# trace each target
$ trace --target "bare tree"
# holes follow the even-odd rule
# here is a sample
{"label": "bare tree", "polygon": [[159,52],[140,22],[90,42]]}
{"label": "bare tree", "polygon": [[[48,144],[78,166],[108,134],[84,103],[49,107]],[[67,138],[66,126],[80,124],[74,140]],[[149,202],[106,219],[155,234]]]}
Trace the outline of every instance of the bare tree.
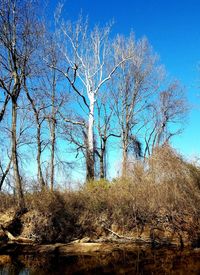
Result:
{"label": "bare tree", "polygon": [[38,170],[37,174],[37,178],[41,188],[43,189],[45,187],[45,183],[42,170],[41,163],[41,155],[43,150],[42,145],[42,140],[41,135],[42,125],[45,119],[44,113],[43,110],[45,109],[45,105],[40,100],[40,96],[39,99],[39,104],[38,101],[38,96],[36,92],[34,95],[35,101],[32,97],[26,84],[26,80],[24,80],[24,87],[27,97],[28,100],[30,104],[34,114],[36,128],[37,130],[36,138],[37,144],[37,170]]}
{"label": "bare tree", "polygon": [[[68,151],[70,154],[74,154],[77,161],[77,163],[79,159],[82,162],[84,162],[84,170],[87,170],[88,151],[87,150],[87,124],[82,117],[78,116],[73,110],[68,109],[68,112],[65,112],[66,117],[62,114],[60,112],[60,115],[65,123],[66,124],[62,124],[62,135],[64,139],[68,141],[69,145]],[[73,166],[72,162],[69,166]],[[78,167],[78,164],[76,164],[76,167]]]}
{"label": "bare tree", "polygon": [[[22,183],[19,169],[17,147],[17,114],[18,104],[17,106],[18,99],[23,87],[24,78],[29,77],[29,63],[35,49],[37,48],[36,45],[38,30],[36,22],[36,18],[34,18],[34,8],[31,2],[25,3],[27,2],[16,0],[2,0],[0,3],[0,68],[1,66],[0,75],[0,88],[6,94],[6,98],[10,98],[12,106],[12,161],[14,173],[16,191],[20,208],[25,206],[22,187]],[[4,107],[7,104],[5,99]]]}
{"label": "bare tree", "polygon": [[[36,147],[37,173],[37,178],[41,187],[46,186],[48,182],[45,178],[45,166],[52,191],[55,185],[58,163],[69,163],[68,159],[62,162],[59,152],[59,131],[61,124],[64,130],[69,150],[74,151],[84,159],[87,180],[93,180],[97,174],[97,163],[100,167],[100,178],[106,178],[107,170],[106,159],[108,148],[114,138],[121,138],[122,150],[122,175],[126,176],[128,159],[131,153],[136,158],[140,158],[144,147],[144,157],[150,155],[153,149],[169,141],[171,137],[180,132],[179,128],[171,127],[172,123],[180,123],[185,113],[185,103],[182,96],[182,91],[176,83],[172,83],[166,90],[158,93],[162,76],[162,70],[157,64],[157,57],[148,43],[147,38],[136,41],[133,34],[126,38],[118,35],[111,40],[111,23],[103,28],[96,26],[90,31],[87,20],[79,19],[76,23],[59,21],[59,15],[56,13],[56,33],[43,35],[43,27],[35,13],[35,1],[3,0],[0,3],[0,121],[3,126],[6,115],[10,124],[7,146],[11,145],[11,150],[4,159],[0,158],[0,190],[9,174],[15,179],[15,189],[20,207],[24,207],[23,184],[22,178],[23,168],[20,156],[23,152],[21,146],[34,144],[34,150]],[[34,130],[28,128],[30,119],[21,113],[29,113],[32,123],[34,120]],[[26,97],[25,105],[21,106],[21,98]],[[24,121],[27,125],[20,125],[20,117]],[[67,98],[73,99],[68,106]],[[48,135],[48,142],[43,142]],[[65,97],[62,90],[65,86]],[[28,135],[33,135],[31,139]],[[13,172],[9,173],[11,168]],[[24,141],[22,140],[27,135]]]}
{"label": "bare tree", "polygon": [[146,126],[146,132],[145,143],[146,143],[144,155],[145,157],[151,155],[154,148],[162,145],[169,142],[173,136],[178,135],[182,132],[182,127],[185,122],[186,116],[188,112],[188,106],[185,95],[185,91],[177,81],[173,81],[173,82],[169,84],[167,88],[159,93],[158,98],[155,102],[149,105],[149,117],[150,119]]}
{"label": "bare tree", "polygon": [[112,92],[114,100],[114,106],[116,117],[117,117],[121,133],[122,143],[122,175],[126,176],[129,149],[134,150],[136,156],[141,156],[141,144],[137,136],[138,131],[142,128],[143,122],[140,117],[142,112],[146,109],[149,100],[157,90],[158,80],[160,76],[161,67],[156,65],[157,57],[152,51],[151,47],[146,39],[141,39],[136,42],[132,33],[125,47],[130,44],[133,51],[133,58],[122,65],[113,84],[113,90]]}
{"label": "bare tree", "polygon": [[107,147],[108,143],[111,138],[121,138],[121,134],[117,132],[119,130],[116,126],[114,120],[113,122],[114,116],[114,111],[113,106],[114,105],[109,102],[112,102],[111,94],[109,91],[109,85],[107,88],[107,93],[100,96],[97,102],[97,117],[95,125],[97,129],[97,133],[99,138],[99,142],[95,147],[95,152],[99,159],[100,165],[100,177],[101,179],[106,178],[107,172],[107,168],[106,157],[108,153]]}
{"label": "bare tree", "polygon": [[[110,33],[110,25],[109,25],[102,29],[96,26],[93,30],[89,31],[87,20],[85,23],[81,18],[75,23],[70,22],[61,25],[62,41],[65,39],[66,43],[60,45],[65,62],[62,67],[56,67],[52,66],[62,73],[68,81],[70,85],[81,101],[81,106],[87,114],[87,153],[87,180],[94,179],[95,172],[94,171],[94,134],[95,108],[95,103],[99,93],[103,88],[104,84],[111,79],[118,68],[126,61],[131,58],[131,52],[127,47],[127,51],[122,54],[120,49],[121,43],[121,38],[119,37],[114,41],[110,41],[109,37]],[[67,65],[67,70],[65,69]]]}
{"label": "bare tree", "polygon": [[[6,111],[4,119],[1,124],[0,128],[1,136],[0,140],[1,148],[0,146],[1,151],[0,166],[0,188],[1,186],[1,189],[5,182],[6,183],[5,188],[9,187],[8,186],[8,176],[10,175],[11,176],[9,180],[10,182],[10,186],[13,185],[13,175],[12,170],[13,172],[12,161],[12,155],[11,150],[12,146],[12,129],[10,124],[11,120],[10,112],[12,106],[9,105]],[[22,167],[22,163],[24,163],[25,158],[21,154],[23,151],[23,147],[30,144],[30,139],[28,134],[28,130],[30,126],[29,120],[27,119],[28,113],[28,112],[23,110],[27,110],[27,107],[25,101],[24,103],[21,96],[19,101],[18,99],[18,116],[17,139],[17,150],[20,169],[21,172]]]}
{"label": "bare tree", "polygon": [[54,68],[59,66],[60,60],[60,55],[56,43],[57,35],[56,33],[53,35],[48,37],[45,41],[44,49],[44,53],[46,57],[46,61],[48,65],[45,70],[45,74],[43,78],[43,82],[42,82],[44,93],[46,100],[45,100],[49,106],[48,109],[45,109],[45,115],[47,119],[50,136],[50,187],[53,192],[54,186],[55,176],[56,154],[56,144],[58,128],[61,126],[60,119],[63,120],[63,112],[66,112],[61,108],[67,104],[69,98],[68,94],[63,92],[63,75]]}

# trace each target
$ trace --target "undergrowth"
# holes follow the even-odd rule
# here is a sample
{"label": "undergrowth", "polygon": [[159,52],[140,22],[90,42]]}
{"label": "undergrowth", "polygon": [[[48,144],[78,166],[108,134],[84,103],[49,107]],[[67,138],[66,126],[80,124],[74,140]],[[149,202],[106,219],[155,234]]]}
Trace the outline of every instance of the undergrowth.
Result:
{"label": "undergrowth", "polygon": [[[105,228],[117,228],[123,234],[143,228],[147,224],[157,223],[161,220],[167,220],[175,230],[187,230],[191,236],[200,232],[199,218],[200,210],[200,170],[198,166],[187,162],[170,147],[166,146],[165,147],[156,149],[151,157],[144,162],[137,161],[129,167],[129,171],[126,178],[120,178],[116,179],[111,182],[104,180],[88,182],[82,186],[79,190],[73,191],[56,191],[52,192],[46,190],[25,194],[26,201],[26,205],[29,211],[24,217],[23,223],[29,225],[24,232],[24,236],[33,237],[40,242],[50,242],[67,241],[85,236],[92,236],[97,238],[106,234]],[[15,207],[15,201],[12,195],[0,193],[0,208],[2,212],[10,208]]]}

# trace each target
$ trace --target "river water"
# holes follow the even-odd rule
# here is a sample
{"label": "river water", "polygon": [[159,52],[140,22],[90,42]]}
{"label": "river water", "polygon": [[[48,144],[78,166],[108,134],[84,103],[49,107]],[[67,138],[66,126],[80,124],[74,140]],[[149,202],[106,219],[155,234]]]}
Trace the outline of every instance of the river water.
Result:
{"label": "river water", "polygon": [[59,256],[53,255],[46,257],[47,256],[27,255],[0,255],[0,275],[14,275],[18,274],[23,275],[31,275],[35,274],[39,275],[48,274],[48,275],[55,274],[90,274],[94,275],[103,274],[176,274],[184,275],[195,274],[200,274],[200,249],[179,249],[175,248],[167,249],[155,249],[138,247],[134,247],[133,250],[120,249],[112,251],[111,253],[104,253],[104,251],[97,253],[74,255],[65,255]]}

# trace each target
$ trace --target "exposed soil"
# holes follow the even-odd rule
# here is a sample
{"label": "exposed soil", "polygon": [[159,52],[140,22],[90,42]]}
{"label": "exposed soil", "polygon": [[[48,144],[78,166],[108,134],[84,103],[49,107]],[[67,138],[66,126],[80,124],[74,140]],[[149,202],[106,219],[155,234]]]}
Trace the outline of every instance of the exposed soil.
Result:
{"label": "exposed soil", "polygon": [[[192,218],[184,215],[178,220],[171,221],[165,216],[161,216],[148,224],[138,224],[138,226],[132,230],[125,232],[120,227],[113,223],[109,229],[105,224],[106,223],[93,226],[91,225],[92,230],[87,232],[82,230],[76,225],[73,232],[71,226],[63,222],[63,231],[65,234],[62,233],[59,243],[68,243],[69,245],[65,246],[59,245],[59,249],[65,249],[70,251],[71,247],[76,250],[76,247],[82,251],[82,249],[98,249],[102,250],[102,246],[108,247],[109,243],[116,244],[146,244],[152,247],[169,246],[175,245],[181,247],[187,246],[196,247],[200,245],[198,231],[196,231],[196,236],[189,233],[194,231]],[[36,249],[53,249],[57,249],[58,245],[52,245],[59,242],[57,235],[60,234],[56,226],[52,226],[52,217],[42,216],[38,211],[23,211],[20,213],[10,210],[0,214],[0,253],[3,254],[6,250],[10,251],[23,248],[26,249],[30,247],[26,246],[22,244],[30,244],[32,253]],[[45,246],[37,246],[37,244],[50,244]],[[20,243],[22,245],[17,248]]]}

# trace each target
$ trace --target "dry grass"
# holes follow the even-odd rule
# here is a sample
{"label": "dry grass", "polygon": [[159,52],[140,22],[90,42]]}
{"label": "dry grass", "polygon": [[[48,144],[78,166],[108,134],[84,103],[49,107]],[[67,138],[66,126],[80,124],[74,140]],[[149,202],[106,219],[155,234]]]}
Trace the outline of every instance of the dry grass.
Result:
{"label": "dry grass", "polygon": [[[80,190],[76,191],[57,192],[44,191],[26,195],[26,200],[29,213],[24,216],[24,224],[31,224],[30,229],[23,232],[28,238],[31,234],[38,237],[36,239],[41,242],[49,242],[68,241],[72,239],[90,235],[97,238],[106,234],[104,228],[114,228],[123,235],[135,231],[141,232],[146,225],[157,225],[161,222],[175,231],[187,231],[191,238],[196,238],[200,231],[199,215],[200,211],[200,168],[186,161],[168,146],[156,150],[151,158],[144,163],[136,162],[130,167],[128,179],[117,179],[112,182],[104,181],[96,181],[85,184]],[[13,204],[13,198],[9,196],[4,196],[1,201],[1,210]]]}
{"label": "dry grass", "polygon": [[0,192],[0,212],[3,212],[10,208],[16,208],[16,204],[17,205],[15,197],[13,195],[2,193],[4,192]]}

